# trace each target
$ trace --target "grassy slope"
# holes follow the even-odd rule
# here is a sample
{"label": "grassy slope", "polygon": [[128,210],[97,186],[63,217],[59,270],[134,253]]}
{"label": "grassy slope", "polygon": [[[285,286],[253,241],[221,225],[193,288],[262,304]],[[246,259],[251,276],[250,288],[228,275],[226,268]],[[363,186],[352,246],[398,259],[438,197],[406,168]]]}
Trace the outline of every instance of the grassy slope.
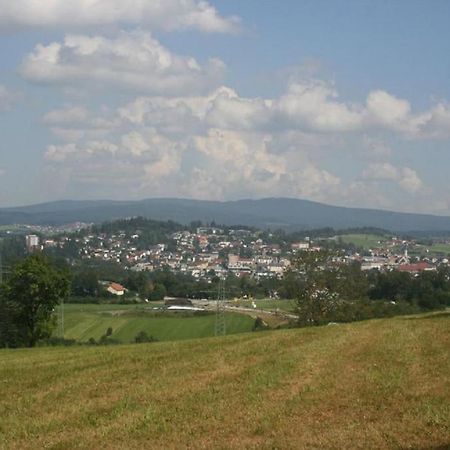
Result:
{"label": "grassy slope", "polygon": [[446,256],[450,255],[450,244],[440,243],[434,243],[430,246],[418,245],[409,250],[410,255],[431,256]]}
{"label": "grassy slope", "polygon": [[[368,250],[371,249],[382,247],[386,237],[369,234],[346,234],[340,236],[343,242],[350,243]],[[429,246],[417,245],[409,248],[408,251],[410,255],[425,256],[435,256],[450,255],[450,244],[438,243],[434,243]],[[392,248],[392,250],[401,253],[405,250],[400,246]]]}
{"label": "grassy slope", "polygon": [[[131,305],[83,305],[67,304],[65,308],[64,322],[65,326],[65,337],[69,339],[75,339],[82,342],[86,342],[92,337],[97,340],[105,333],[108,327],[112,327],[113,331],[112,338],[125,343],[133,342],[135,337],[140,331],[144,331],[161,341],[187,339],[214,336],[215,315],[188,317],[180,317],[174,314],[170,317],[146,317],[143,313],[143,307]],[[254,321],[250,317],[239,314],[227,314],[227,330],[229,334],[249,331],[253,328]]]}
{"label": "grassy slope", "polygon": [[129,346],[8,350],[0,351],[0,447],[23,449],[32,448],[213,448],[426,448],[450,445],[450,315],[441,313],[432,317],[399,318],[309,329],[251,333],[220,338]]}
{"label": "grassy slope", "polygon": [[338,236],[346,243],[351,243],[359,247],[367,249],[371,249],[380,247],[383,245],[379,243],[382,242],[386,239],[382,236],[370,234],[346,234]]}

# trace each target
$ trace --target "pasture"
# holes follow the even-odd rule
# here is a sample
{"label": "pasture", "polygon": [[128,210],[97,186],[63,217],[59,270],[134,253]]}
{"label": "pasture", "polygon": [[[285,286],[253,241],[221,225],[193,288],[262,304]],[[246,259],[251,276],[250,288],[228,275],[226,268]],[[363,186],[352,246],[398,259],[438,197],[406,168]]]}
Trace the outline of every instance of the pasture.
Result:
{"label": "pasture", "polygon": [[164,449],[181,448],[279,449],[392,448],[448,448],[450,444],[450,313],[440,313],[303,329],[248,333],[224,337],[135,345],[0,350],[0,448],[19,449],[125,448],[129,449],[148,448]]}
{"label": "pasture", "polygon": [[[98,340],[110,326],[113,331],[110,337],[122,343],[131,343],[139,332],[143,331],[161,341],[187,339],[214,336],[215,314],[199,315],[172,313],[159,314],[151,308],[161,306],[161,303],[153,302],[145,305],[92,304],[64,304],[64,338],[69,339],[74,339],[80,342],[86,342],[91,338]],[[254,323],[250,317],[235,313],[226,313],[227,334],[231,334],[251,331]],[[61,335],[61,329],[59,325],[54,334]],[[60,322],[61,314],[59,309],[55,314]]]}

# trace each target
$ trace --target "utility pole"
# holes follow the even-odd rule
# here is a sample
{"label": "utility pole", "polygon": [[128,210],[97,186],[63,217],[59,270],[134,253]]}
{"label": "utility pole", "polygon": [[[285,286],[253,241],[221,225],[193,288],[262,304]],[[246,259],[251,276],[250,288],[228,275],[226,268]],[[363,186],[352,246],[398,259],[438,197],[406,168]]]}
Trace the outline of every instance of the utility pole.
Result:
{"label": "utility pole", "polygon": [[215,331],[215,336],[222,336],[226,335],[226,329],[225,306],[225,296],[226,298],[225,289],[225,278],[221,277],[219,281],[219,285],[217,298],[216,305]]}

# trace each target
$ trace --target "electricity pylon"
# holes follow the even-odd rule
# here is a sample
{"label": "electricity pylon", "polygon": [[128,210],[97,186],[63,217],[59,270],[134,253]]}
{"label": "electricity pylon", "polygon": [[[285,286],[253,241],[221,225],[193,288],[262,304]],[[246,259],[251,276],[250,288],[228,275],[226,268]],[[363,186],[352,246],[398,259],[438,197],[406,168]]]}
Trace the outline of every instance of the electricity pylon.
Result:
{"label": "electricity pylon", "polygon": [[217,297],[216,306],[215,331],[215,336],[224,336],[226,333],[225,305],[225,279],[221,277],[219,283],[218,293]]}

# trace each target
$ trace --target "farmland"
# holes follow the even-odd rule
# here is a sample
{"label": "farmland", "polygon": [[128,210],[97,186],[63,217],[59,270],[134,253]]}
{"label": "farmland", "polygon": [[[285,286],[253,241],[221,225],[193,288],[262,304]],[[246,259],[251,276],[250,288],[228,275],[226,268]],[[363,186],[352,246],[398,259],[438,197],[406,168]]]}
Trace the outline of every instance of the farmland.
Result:
{"label": "farmland", "polygon": [[0,401],[0,447],[21,449],[42,448],[96,448],[100,441],[103,448],[423,448],[447,448],[450,443],[450,352],[450,316],[448,312],[303,329],[238,334],[225,337],[134,345],[0,350],[0,379],[2,390]]}
{"label": "farmland", "polygon": [[[192,316],[173,313],[158,314],[152,311],[153,307],[161,306],[161,303],[153,303],[152,306],[134,305],[119,305],[107,304],[103,305],[89,304],[85,305],[69,304],[64,306],[64,337],[68,339],[74,339],[80,342],[85,342],[92,338],[98,340],[110,326],[113,331],[110,337],[122,343],[132,343],[135,337],[141,330],[161,341],[187,339],[214,336],[215,314]],[[227,317],[227,334],[251,331],[254,321],[250,317],[239,314],[229,313]],[[57,310],[57,317],[60,318],[60,312]],[[59,327],[55,334],[61,333]]]}

